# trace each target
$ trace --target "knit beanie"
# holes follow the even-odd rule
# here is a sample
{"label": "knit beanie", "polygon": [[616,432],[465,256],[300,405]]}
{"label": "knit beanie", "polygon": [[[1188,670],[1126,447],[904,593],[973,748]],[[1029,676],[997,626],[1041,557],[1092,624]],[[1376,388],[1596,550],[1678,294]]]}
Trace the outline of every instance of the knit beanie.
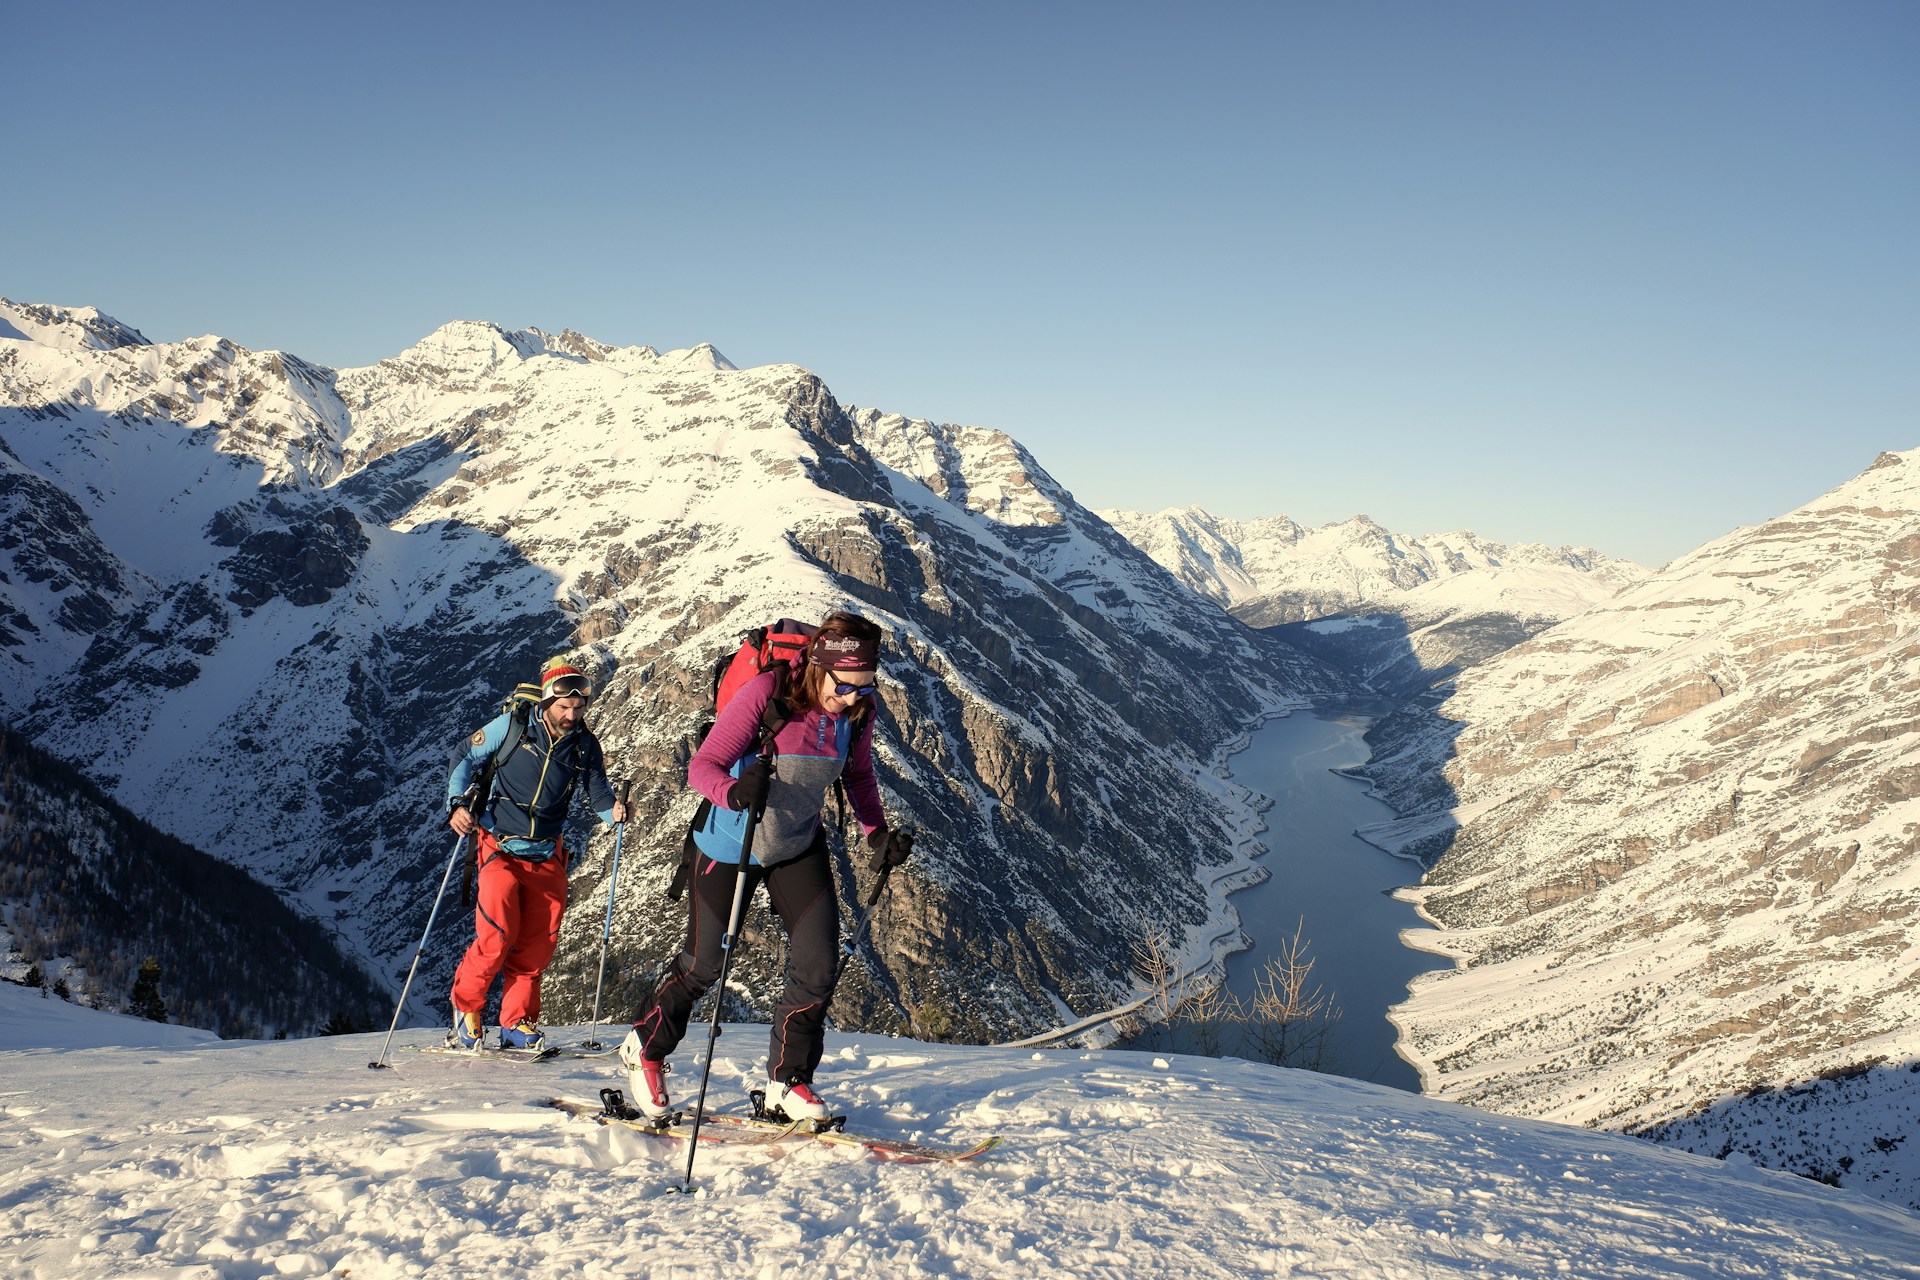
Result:
{"label": "knit beanie", "polygon": [[590,682],[583,673],[571,665],[563,657],[557,656],[548,660],[540,678],[542,703],[566,696],[579,696],[591,698],[592,694]]}

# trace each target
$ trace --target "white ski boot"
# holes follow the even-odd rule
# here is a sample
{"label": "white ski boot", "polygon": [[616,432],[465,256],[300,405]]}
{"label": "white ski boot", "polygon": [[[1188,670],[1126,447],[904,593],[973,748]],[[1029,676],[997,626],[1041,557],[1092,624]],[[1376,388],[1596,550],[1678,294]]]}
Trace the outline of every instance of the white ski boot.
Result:
{"label": "white ski boot", "polygon": [[664,1084],[664,1076],[670,1069],[663,1060],[646,1059],[643,1055],[643,1043],[637,1030],[630,1032],[619,1048],[619,1058],[629,1071],[630,1101],[651,1121],[658,1122],[666,1119],[671,1113],[670,1099]]}
{"label": "white ski boot", "polygon": [[830,1118],[829,1107],[813,1090],[809,1082],[796,1081],[786,1084],[770,1081],[766,1088],[763,1105],[766,1112],[782,1114],[790,1121],[804,1121],[823,1122]]}

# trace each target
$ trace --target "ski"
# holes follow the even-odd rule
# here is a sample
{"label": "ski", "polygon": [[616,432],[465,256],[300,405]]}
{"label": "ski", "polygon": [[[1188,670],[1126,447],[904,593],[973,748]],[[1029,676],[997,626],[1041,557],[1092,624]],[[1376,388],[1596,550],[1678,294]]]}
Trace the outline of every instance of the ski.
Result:
{"label": "ski", "polygon": [[[751,1096],[758,1115],[718,1112],[705,1115],[700,1140],[737,1144],[770,1144],[796,1137],[861,1148],[882,1161],[900,1163],[954,1163],[972,1159],[998,1146],[1002,1139],[997,1134],[965,1147],[943,1146],[848,1132],[844,1128],[844,1115],[820,1122],[797,1121],[763,1111],[757,1090]],[[693,1131],[685,1112],[676,1111],[663,1121],[653,1122],[628,1104],[621,1089],[602,1088],[600,1105],[559,1097],[547,1099],[543,1104],[576,1116],[592,1118],[606,1125],[618,1125],[653,1136],[686,1139]]]}
{"label": "ski", "polygon": [[465,1048],[445,1045],[404,1046],[405,1051],[442,1055],[459,1058],[491,1060],[525,1064],[547,1062],[559,1059],[576,1059],[600,1056],[553,1047],[538,1050],[488,1047]]}
{"label": "ski", "polygon": [[752,1114],[713,1113],[706,1117],[706,1122],[757,1131],[779,1131],[836,1145],[860,1147],[883,1161],[902,1163],[954,1163],[972,1159],[998,1146],[1002,1138],[996,1134],[964,1147],[936,1145],[846,1131],[844,1114],[821,1121],[790,1121],[780,1112],[769,1112],[764,1108],[764,1091],[754,1090],[749,1095],[753,1110]]}
{"label": "ski", "polygon": [[[651,1121],[625,1103],[623,1092],[617,1089],[603,1089],[601,1105],[560,1097],[548,1098],[543,1104],[573,1116],[592,1119],[605,1126],[618,1126],[651,1136],[682,1140],[691,1137],[691,1126],[683,1126],[684,1114],[676,1111],[660,1122]],[[700,1141],[724,1145],[768,1145],[782,1141],[801,1128],[796,1122],[788,1125],[768,1125],[752,1131],[730,1130],[705,1130],[700,1135]]]}
{"label": "ski", "polygon": [[805,1122],[789,1122],[728,1113],[714,1113],[706,1116],[706,1123],[753,1130],[778,1130],[832,1144],[862,1148],[883,1161],[899,1163],[955,1163],[972,1159],[997,1147],[1003,1139],[998,1134],[964,1147],[944,1146],[849,1132],[838,1126],[844,1122],[845,1116],[818,1123],[826,1127],[811,1127]]}

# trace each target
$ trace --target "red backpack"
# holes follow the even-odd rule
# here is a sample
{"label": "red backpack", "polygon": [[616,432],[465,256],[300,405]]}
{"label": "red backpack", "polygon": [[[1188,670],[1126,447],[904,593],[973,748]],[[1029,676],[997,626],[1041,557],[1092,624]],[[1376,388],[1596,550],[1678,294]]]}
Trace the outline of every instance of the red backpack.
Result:
{"label": "red backpack", "polygon": [[723,654],[715,663],[712,682],[713,716],[698,732],[696,746],[703,741],[716,719],[742,687],[769,671],[777,672],[776,687],[763,715],[761,742],[763,752],[786,720],[785,700],[793,673],[804,663],[807,648],[818,628],[785,617],[770,625],[746,631],[741,644],[732,654]]}

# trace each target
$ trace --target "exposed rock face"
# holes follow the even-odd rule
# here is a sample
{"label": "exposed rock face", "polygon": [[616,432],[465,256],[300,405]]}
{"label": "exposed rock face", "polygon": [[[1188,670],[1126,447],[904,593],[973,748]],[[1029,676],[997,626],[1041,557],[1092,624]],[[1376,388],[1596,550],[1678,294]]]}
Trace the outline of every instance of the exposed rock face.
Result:
{"label": "exposed rock face", "polygon": [[[1841,1072],[1920,1059],[1920,971],[1914,960],[1920,913],[1920,453],[1886,454],[1863,475],[1797,511],[1710,544],[1608,602],[1464,674],[1435,715],[1408,714],[1381,728],[1372,777],[1406,818],[1376,837],[1444,849],[1419,891],[1461,967],[1421,979],[1398,1016],[1438,1095],[1499,1109],[1614,1127],[1642,1127]],[[1863,1178],[1871,1153],[1831,1150],[1822,1169]],[[1740,1127],[1726,1116],[1693,1132],[1726,1134]]]}
{"label": "exposed rock face", "polygon": [[352,509],[334,504],[290,502],[277,495],[221,510],[209,523],[207,537],[214,546],[238,548],[223,566],[235,583],[227,599],[248,609],[278,596],[296,605],[322,604],[353,579],[358,557],[370,543]]}
{"label": "exposed rock face", "polygon": [[58,606],[38,619],[17,605],[0,618],[0,645],[23,647],[27,637],[55,629],[72,637],[83,637],[107,625],[135,592],[126,570],[104,549],[79,505],[64,492],[26,469],[0,444],[0,546],[8,567],[0,584],[16,578],[38,590],[32,594]]}
{"label": "exposed rock face", "polygon": [[[546,655],[568,651],[597,679],[593,721],[617,768],[635,779],[604,1009],[622,1014],[679,942],[682,909],[661,902],[693,803],[683,769],[714,657],[750,625],[851,604],[889,628],[877,753],[890,809],[928,834],[892,889],[834,1012],[843,1021],[972,1039],[1038,1029],[1119,999],[1131,989],[1129,945],[1143,916],[1200,930],[1220,920],[1218,890],[1204,889],[1238,840],[1208,774],[1219,750],[1257,716],[1342,686],[1340,676],[1202,604],[1085,510],[1004,435],[843,409],[816,376],[789,365],[737,371],[711,347],[665,353],[459,322],[373,368],[334,372],[216,340],[110,349],[0,338],[0,435],[47,512],[65,495],[71,541],[109,611],[77,654],[37,641],[0,649],[0,662],[37,662],[49,677],[8,693],[38,742],[77,762],[144,817],[254,871],[378,963],[403,970],[451,844],[441,799],[447,756]],[[603,830],[574,855],[574,908],[547,988],[550,1018],[586,1014],[613,841]],[[43,628],[56,595],[25,580],[17,547],[0,603]],[[779,932],[755,923],[742,977],[768,997]],[[463,924],[429,958],[422,1008],[439,1000]],[[847,901],[867,882],[861,858],[839,863]]]}

